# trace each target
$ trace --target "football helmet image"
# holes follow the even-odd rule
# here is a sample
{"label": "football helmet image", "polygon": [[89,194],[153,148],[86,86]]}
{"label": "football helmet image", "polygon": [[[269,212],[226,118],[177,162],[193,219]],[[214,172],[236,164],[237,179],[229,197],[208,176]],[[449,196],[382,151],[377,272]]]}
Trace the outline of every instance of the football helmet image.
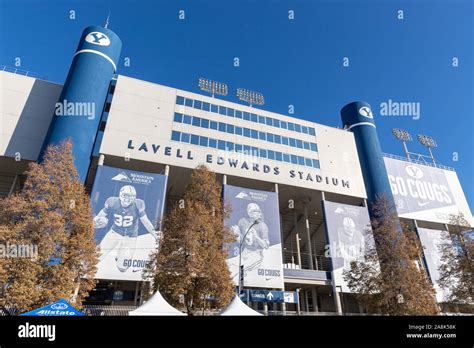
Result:
{"label": "football helmet image", "polygon": [[261,220],[262,218],[262,213],[261,209],[259,205],[255,203],[249,203],[247,207],[247,213],[249,217],[255,220]]}
{"label": "football helmet image", "polygon": [[349,217],[344,217],[343,222],[343,230],[346,236],[350,238],[352,238],[356,232],[356,228],[355,223],[353,219]]}
{"label": "football helmet image", "polygon": [[119,195],[120,202],[123,207],[127,207],[134,203],[137,195],[134,187],[130,185],[125,185],[127,186],[123,186],[120,190]]}

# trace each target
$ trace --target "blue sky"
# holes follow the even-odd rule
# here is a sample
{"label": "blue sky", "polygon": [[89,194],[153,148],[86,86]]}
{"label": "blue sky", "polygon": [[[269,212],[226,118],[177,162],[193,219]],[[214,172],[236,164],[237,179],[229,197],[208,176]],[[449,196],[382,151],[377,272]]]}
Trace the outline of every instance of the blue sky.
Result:
{"label": "blue sky", "polygon": [[[394,1],[384,0],[342,1],[242,1],[195,0],[191,1],[66,1],[26,1],[0,0],[0,64],[14,66],[16,57],[21,58],[21,68],[45,76],[52,81],[63,83],[82,30],[89,25],[103,24],[109,10],[111,14],[110,26],[123,40],[123,50],[117,73],[182,89],[198,92],[197,79],[202,76],[225,82],[231,87],[227,100],[236,101],[235,88],[242,87],[265,93],[266,104],[263,108],[277,113],[288,114],[288,105],[294,105],[294,116],[332,126],[341,126],[340,109],[350,101],[363,100],[371,103],[375,115],[383,151],[402,155],[402,147],[391,135],[391,127],[405,128],[414,136],[419,133],[432,135],[440,147],[434,150],[435,156],[441,163],[456,169],[471,208],[474,212],[474,138],[474,56],[474,3],[468,0]],[[380,104],[389,100],[401,102],[418,102],[421,108],[420,118],[379,116]],[[427,153],[415,140],[409,144],[410,151]],[[124,57],[130,57],[131,67],[123,67]],[[452,67],[453,56],[459,59],[459,67]],[[404,20],[397,19],[397,10],[403,10]],[[288,20],[288,10],[294,10],[294,20]],[[349,57],[349,67],[343,67],[343,57]],[[178,19],[180,9],[185,11],[185,20]],[[240,67],[234,67],[234,57],[239,57]],[[69,18],[69,10],[75,10],[75,20]],[[456,151],[459,160],[452,160]]]}

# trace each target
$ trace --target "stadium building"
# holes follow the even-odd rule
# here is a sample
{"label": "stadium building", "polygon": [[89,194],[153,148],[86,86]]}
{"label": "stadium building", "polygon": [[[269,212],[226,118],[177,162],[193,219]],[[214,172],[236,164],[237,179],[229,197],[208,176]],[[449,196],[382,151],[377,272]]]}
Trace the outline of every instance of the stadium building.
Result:
{"label": "stadium building", "polygon": [[[432,162],[382,153],[370,105],[363,102],[350,103],[341,109],[341,128],[335,128],[212,97],[115,74],[122,44],[118,36],[109,29],[97,26],[84,29],[65,84],[61,85],[4,68],[0,73],[0,119],[1,123],[0,154],[0,189],[3,196],[21,189],[28,163],[39,160],[46,145],[72,138],[76,165],[81,179],[91,194],[98,243],[102,252],[97,276],[100,280],[88,303],[103,304],[138,305],[147,286],[141,279],[141,271],[155,242],[155,232],[166,208],[181,197],[195,167],[203,163],[216,174],[223,187],[223,196],[234,207],[227,224],[243,240],[241,251],[238,244],[232,246],[228,265],[237,284],[239,251],[244,269],[243,291],[245,300],[255,309],[305,313],[328,312],[358,313],[362,311],[342,278],[342,271],[350,261],[361,256],[371,236],[366,231],[369,224],[370,208],[377,194],[384,194],[396,204],[399,217],[416,228],[425,250],[422,265],[436,286],[439,262],[436,246],[443,231],[450,230],[449,215],[461,212],[469,219],[472,215],[454,169]],[[437,299],[443,302],[443,290],[437,289]]]}

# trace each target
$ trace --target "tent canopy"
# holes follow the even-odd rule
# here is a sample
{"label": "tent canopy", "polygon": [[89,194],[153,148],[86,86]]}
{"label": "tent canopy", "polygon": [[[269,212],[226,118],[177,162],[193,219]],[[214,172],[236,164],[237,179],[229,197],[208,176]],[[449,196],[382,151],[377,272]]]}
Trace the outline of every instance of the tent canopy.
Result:
{"label": "tent canopy", "polygon": [[185,316],[186,314],[176,309],[169,304],[162,296],[159,291],[155,291],[157,292],[145,303],[134,311],[130,311],[129,314],[131,316]]}
{"label": "tent canopy", "polygon": [[242,302],[240,298],[236,295],[230,303],[225,309],[221,311],[220,315],[223,316],[262,316],[262,314],[250,308],[244,303]]}
{"label": "tent canopy", "polygon": [[69,304],[66,300],[60,298],[60,300],[40,308],[36,309],[32,311],[21,314],[21,316],[83,316],[84,314],[80,312]]}

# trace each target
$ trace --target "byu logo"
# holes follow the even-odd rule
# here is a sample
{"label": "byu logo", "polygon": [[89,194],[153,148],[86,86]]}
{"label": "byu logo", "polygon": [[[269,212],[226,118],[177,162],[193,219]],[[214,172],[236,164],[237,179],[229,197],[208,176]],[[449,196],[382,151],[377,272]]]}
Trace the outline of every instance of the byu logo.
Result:
{"label": "byu logo", "polygon": [[421,169],[415,166],[407,166],[406,169],[407,174],[412,177],[416,179],[421,179],[423,176],[424,175]]}
{"label": "byu logo", "polygon": [[90,43],[103,46],[107,46],[110,45],[110,39],[104,34],[100,32],[91,32],[86,36],[85,41],[89,42]]}
{"label": "byu logo", "polygon": [[370,108],[366,106],[364,106],[359,109],[359,114],[365,117],[369,118],[373,118],[373,116],[372,112]]}

